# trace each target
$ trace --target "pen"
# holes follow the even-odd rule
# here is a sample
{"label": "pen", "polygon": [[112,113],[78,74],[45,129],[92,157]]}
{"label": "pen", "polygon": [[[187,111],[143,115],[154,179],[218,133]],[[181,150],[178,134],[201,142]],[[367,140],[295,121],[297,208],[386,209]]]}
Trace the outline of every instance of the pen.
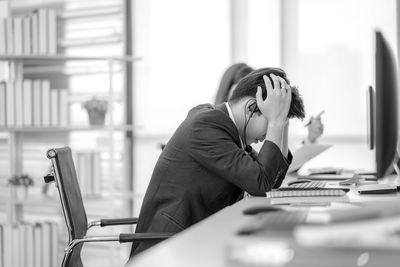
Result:
{"label": "pen", "polygon": [[[325,110],[322,110],[314,119],[320,118],[325,112]],[[304,126],[305,127],[309,126],[312,122],[311,118]]]}

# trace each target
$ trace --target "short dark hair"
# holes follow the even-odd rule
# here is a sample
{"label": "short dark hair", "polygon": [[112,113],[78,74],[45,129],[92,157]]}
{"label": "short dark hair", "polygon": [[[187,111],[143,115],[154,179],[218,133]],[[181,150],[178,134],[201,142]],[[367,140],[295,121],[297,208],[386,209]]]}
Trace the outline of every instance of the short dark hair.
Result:
{"label": "short dark hair", "polygon": [[[290,81],[287,79],[286,74],[282,69],[276,68],[261,68],[253,71],[244,77],[238,82],[237,86],[229,100],[229,102],[234,103],[246,97],[253,97],[255,98],[258,86],[262,87],[262,95],[264,100],[267,96],[267,93],[263,77],[265,74],[271,81],[273,83],[269,75],[274,74],[284,79],[290,86]],[[292,87],[292,98],[290,107],[288,115],[288,118],[295,118],[304,119],[305,115],[303,100],[296,87]]]}

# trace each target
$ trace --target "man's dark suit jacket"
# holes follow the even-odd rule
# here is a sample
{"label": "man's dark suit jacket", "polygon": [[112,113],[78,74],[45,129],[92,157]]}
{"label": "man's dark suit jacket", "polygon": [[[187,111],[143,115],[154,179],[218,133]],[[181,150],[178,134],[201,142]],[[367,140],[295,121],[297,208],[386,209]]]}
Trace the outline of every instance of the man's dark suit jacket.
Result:
{"label": "man's dark suit jacket", "polygon": [[[206,104],[193,108],[174,134],[162,152],[157,162],[144,198],[136,230],[137,233],[152,232],[164,232],[177,233],[227,206],[236,202],[244,190],[252,195],[263,196],[274,187],[279,187],[286,173],[292,157],[290,152],[287,160],[283,155],[278,147],[270,141],[265,141],[259,153],[257,158],[253,158],[242,149],[238,131],[234,123],[230,118],[225,103],[217,106]],[[158,242],[142,242],[133,244],[131,254],[133,256]]]}

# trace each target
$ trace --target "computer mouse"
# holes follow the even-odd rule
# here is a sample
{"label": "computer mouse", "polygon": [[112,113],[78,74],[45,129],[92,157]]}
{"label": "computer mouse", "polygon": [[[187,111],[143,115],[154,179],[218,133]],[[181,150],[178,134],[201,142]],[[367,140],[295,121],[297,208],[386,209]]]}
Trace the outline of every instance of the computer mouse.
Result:
{"label": "computer mouse", "polygon": [[248,215],[255,215],[259,213],[270,212],[279,211],[283,210],[281,208],[272,206],[257,206],[255,207],[251,207],[244,210],[243,209],[243,214]]}
{"label": "computer mouse", "polygon": [[289,184],[286,185],[290,186],[291,185],[305,183],[312,182],[312,180],[306,179],[296,179],[298,180],[294,180],[287,183]]}

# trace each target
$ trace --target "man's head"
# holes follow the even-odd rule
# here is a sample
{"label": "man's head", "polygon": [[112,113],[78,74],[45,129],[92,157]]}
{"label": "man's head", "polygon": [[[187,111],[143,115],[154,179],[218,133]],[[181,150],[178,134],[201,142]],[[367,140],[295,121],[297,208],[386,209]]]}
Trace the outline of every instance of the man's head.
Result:
{"label": "man's head", "polygon": [[[238,118],[240,131],[242,136],[247,144],[264,140],[268,125],[268,121],[258,108],[256,102],[256,97],[257,87],[262,87],[262,95],[263,99],[267,98],[267,92],[263,76],[266,75],[271,80],[271,84],[273,84],[270,75],[274,74],[284,79],[289,86],[290,83],[286,76],[285,72],[283,70],[275,68],[264,68],[253,71],[239,81],[236,88],[228,102],[233,109],[237,110],[236,114]],[[298,118],[303,119],[305,116],[303,101],[296,87],[292,87],[292,95],[291,102],[288,114],[288,118]]]}
{"label": "man's head", "polygon": [[[238,83],[235,90],[229,100],[229,103],[233,104],[245,98],[255,98],[258,86],[262,87],[262,94],[264,100],[267,96],[267,92],[263,78],[265,74],[271,81],[273,83],[269,75],[274,74],[284,79],[290,86],[290,81],[287,79],[286,74],[282,69],[276,68],[261,68],[253,71],[246,76],[241,79]],[[304,106],[303,101],[296,87],[292,87],[292,98],[290,107],[288,115],[288,118],[295,118],[304,119],[305,115]]]}

